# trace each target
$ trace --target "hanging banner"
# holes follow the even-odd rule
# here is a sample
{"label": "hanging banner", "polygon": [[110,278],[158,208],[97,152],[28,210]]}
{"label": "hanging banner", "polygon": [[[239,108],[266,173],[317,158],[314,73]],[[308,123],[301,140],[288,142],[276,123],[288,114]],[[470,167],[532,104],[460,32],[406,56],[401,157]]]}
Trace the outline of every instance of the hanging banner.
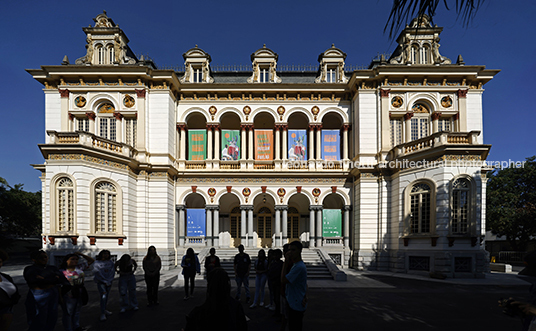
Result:
{"label": "hanging banner", "polygon": [[321,154],[323,160],[331,161],[335,161],[340,160],[340,130],[322,130],[322,156]]}
{"label": "hanging banner", "polygon": [[221,161],[235,161],[240,159],[240,130],[222,130],[222,144],[223,148],[221,152]]}
{"label": "hanging banner", "polygon": [[255,146],[255,160],[262,160],[264,161],[269,160],[273,160],[273,130],[254,130],[255,136],[254,140]]}
{"label": "hanging banner", "polygon": [[323,209],[322,214],[323,212],[323,237],[341,237],[342,235],[341,226],[342,228],[342,213],[340,209]]}
{"label": "hanging banner", "polygon": [[207,143],[206,134],[206,130],[188,130],[189,138],[189,149],[188,160],[206,160],[206,141]]}
{"label": "hanging banner", "polygon": [[196,237],[205,236],[206,225],[206,214],[205,209],[186,209],[187,219],[187,237]]}
{"label": "hanging banner", "polygon": [[307,160],[307,135],[306,130],[288,130],[288,144],[289,148],[288,153],[288,161],[302,161]]}

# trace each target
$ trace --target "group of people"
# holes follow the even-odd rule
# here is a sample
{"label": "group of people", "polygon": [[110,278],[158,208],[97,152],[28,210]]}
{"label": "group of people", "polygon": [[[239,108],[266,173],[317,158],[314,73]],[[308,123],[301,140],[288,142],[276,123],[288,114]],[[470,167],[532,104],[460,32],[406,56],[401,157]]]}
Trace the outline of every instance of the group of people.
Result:
{"label": "group of people", "polygon": [[[84,280],[86,272],[92,266],[94,278],[100,297],[100,320],[105,321],[112,313],[106,307],[113,283],[118,273],[118,287],[120,295],[120,314],[130,310],[135,311],[139,309],[136,293],[136,281],[134,274],[138,266],[135,260],[128,254],[122,255],[120,259],[114,262],[109,250],[102,250],[95,258],[76,252],[65,256],[59,268],[49,264],[46,252],[39,250],[30,254],[33,264],[25,268],[23,275],[29,289],[25,302],[29,330],[54,330],[57,320],[58,308],[63,309],[62,320],[65,331],[74,331],[85,330],[80,324],[80,314],[83,306],[87,304],[89,299]],[[283,331],[288,322],[289,330],[301,330],[301,323],[306,306],[307,272],[301,257],[302,244],[297,241],[284,246],[283,252],[279,249],[269,250],[267,257],[264,250],[260,250],[254,264],[256,275],[254,300],[250,307],[264,306],[265,298],[265,284],[269,283],[270,303],[265,307],[275,312],[275,316],[281,319]],[[237,289],[235,298],[231,298],[231,285],[229,275],[221,266],[220,260],[215,254],[215,249],[211,248],[204,264],[207,277],[207,291],[205,303],[197,307],[186,317],[187,323],[185,330],[205,330],[213,324],[223,330],[247,330],[246,316],[240,302],[240,292],[243,284],[246,294],[246,303],[250,302],[249,275],[252,263],[248,254],[244,252],[244,246],[239,245],[239,252],[234,258],[234,273]],[[13,317],[13,307],[20,299],[17,287],[8,275],[0,273],[0,331],[8,330]],[[158,286],[162,264],[154,246],[150,246],[143,260],[144,277],[147,287],[147,300],[148,306],[158,305]],[[199,259],[190,247],[181,262],[182,272],[184,278],[185,300],[193,298],[195,275],[201,273]],[[4,251],[0,251],[0,267],[9,257]],[[284,253],[285,263],[281,260]]]}

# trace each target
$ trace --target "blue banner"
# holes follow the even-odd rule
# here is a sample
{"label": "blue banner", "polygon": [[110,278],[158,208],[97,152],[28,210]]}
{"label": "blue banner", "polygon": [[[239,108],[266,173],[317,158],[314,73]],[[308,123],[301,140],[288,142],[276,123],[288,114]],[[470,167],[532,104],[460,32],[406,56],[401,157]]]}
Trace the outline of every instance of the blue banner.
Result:
{"label": "blue banner", "polygon": [[340,160],[340,130],[322,130],[322,159],[329,161],[335,161]]}
{"label": "blue banner", "polygon": [[288,147],[289,145],[288,154],[288,161],[302,161],[307,160],[307,134],[306,130],[288,130]]}
{"label": "blue banner", "polygon": [[187,237],[196,237],[205,236],[206,226],[206,214],[205,209],[186,209],[187,219]]}

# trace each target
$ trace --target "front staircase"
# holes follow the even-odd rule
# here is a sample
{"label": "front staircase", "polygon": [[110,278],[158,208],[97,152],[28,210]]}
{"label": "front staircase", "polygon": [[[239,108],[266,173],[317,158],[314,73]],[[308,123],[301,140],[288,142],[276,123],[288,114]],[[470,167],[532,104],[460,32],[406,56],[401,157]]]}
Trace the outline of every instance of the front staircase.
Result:
{"label": "front staircase", "polygon": [[[333,280],[334,278],[328,267],[326,265],[316,249],[310,249],[304,248],[302,252],[302,258],[307,268],[307,272],[308,280]],[[239,251],[235,248],[221,248],[216,250],[216,254],[220,259],[222,268],[226,270],[229,275],[233,278],[234,272],[233,263],[234,257]],[[257,257],[259,249],[246,248],[245,251],[250,257],[252,261],[252,264],[250,272],[250,279],[255,277],[254,262]],[[206,256],[208,256],[208,250],[203,250],[199,255],[199,259],[202,266],[202,270],[204,274],[204,261]],[[269,249],[265,249],[266,255]]]}

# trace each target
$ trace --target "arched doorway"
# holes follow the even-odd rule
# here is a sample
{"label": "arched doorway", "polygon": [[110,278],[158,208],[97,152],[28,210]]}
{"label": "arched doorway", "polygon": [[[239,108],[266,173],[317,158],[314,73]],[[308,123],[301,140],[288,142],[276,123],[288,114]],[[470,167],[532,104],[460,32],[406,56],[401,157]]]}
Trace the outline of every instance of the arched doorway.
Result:
{"label": "arched doorway", "polygon": [[257,222],[258,246],[263,247],[272,247],[272,226],[273,214],[271,210],[266,207],[262,207],[257,214]]}
{"label": "arched doorway", "polygon": [[291,206],[288,210],[287,219],[288,217],[287,224],[287,229],[288,241],[290,242],[298,240],[300,235],[299,230],[300,219],[300,215],[297,209]]}
{"label": "arched doorway", "polygon": [[242,228],[240,202],[237,196],[232,193],[226,193],[219,198],[218,202],[220,210],[219,216],[220,218],[219,222],[221,231],[220,236],[220,247],[237,247],[241,244],[246,244],[241,241],[241,234]]}
{"label": "arched doorway", "polygon": [[234,208],[233,208],[230,214],[230,237],[231,235],[230,246],[233,247],[238,247],[241,243],[241,211],[239,206],[238,206]]}

